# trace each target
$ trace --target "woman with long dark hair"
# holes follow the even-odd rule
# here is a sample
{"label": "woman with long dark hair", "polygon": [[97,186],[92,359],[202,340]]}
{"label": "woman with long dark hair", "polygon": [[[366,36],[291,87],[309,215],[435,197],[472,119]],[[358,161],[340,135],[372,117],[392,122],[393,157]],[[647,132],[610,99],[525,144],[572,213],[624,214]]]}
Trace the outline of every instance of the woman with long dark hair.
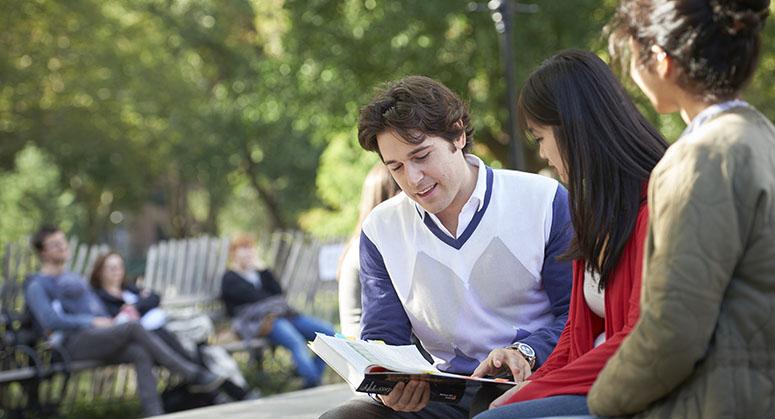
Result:
{"label": "woman with long dark hair", "polygon": [[92,287],[105,306],[108,312],[117,322],[122,323],[128,321],[140,321],[144,328],[154,333],[176,352],[192,362],[197,362],[183,347],[175,336],[164,327],[166,316],[160,308],[161,299],[158,294],[146,289],[141,289],[126,282],[126,274],[123,257],[116,252],[110,251],[99,256],[95,261],[89,280]]}
{"label": "woman with long dark hair", "polygon": [[[523,382],[494,401],[490,407],[497,407],[481,414],[476,418],[524,418],[587,413],[586,395],[598,374],[638,320],[641,277],[641,264],[648,214],[646,203],[646,186],[652,170],[667,149],[667,143],[637,110],[606,64],[593,53],[576,50],[565,50],[545,61],[526,81],[518,103],[521,127],[538,143],[541,156],[548,161],[568,188],[572,219],[575,235],[565,256],[574,259],[573,285],[568,321],[555,349],[543,365]],[[474,375],[494,374],[504,367],[511,368],[510,358],[517,352],[510,349],[496,349],[478,368]]]}
{"label": "woman with long dark hair", "polygon": [[[95,261],[90,278],[90,284],[110,315],[117,324],[132,321],[137,321],[147,330],[156,336],[176,353],[188,361],[209,370],[208,366],[201,353],[207,346],[203,343],[199,343],[195,351],[187,350],[176,336],[165,327],[167,319],[165,312],[160,308],[161,298],[156,292],[127,283],[123,257],[115,251],[111,251],[99,256]],[[233,374],[228,379],[224,381],[220,388],[225,393],[233,400],[242,400],[255,397],[257,393],[248,391],[246,380],[239,374]],[[189,405],[189,408],[215,403],[216,392],[211,392],[208,397],[200,397]]]}
{"label": "woman with long dark hair", "polygon": [[775,291],[775,127],[766,117],[740,98],[740,92],[750,80],[758,62],[762,42],[760,34],[770,10],[770,0],[631,0],[622,2],[611,26],[611,43],[627,53],[624,61],[635,81],[660,113],[680,112],[688,127],[653,171],[648,198],[651,215],[644,265],[644,280],[641,319],[621,348],[610,360],[589,393],[589,406],[592,413],[609,416],[696,418],[752,418],[775,417],[775,329],[772,324]]}

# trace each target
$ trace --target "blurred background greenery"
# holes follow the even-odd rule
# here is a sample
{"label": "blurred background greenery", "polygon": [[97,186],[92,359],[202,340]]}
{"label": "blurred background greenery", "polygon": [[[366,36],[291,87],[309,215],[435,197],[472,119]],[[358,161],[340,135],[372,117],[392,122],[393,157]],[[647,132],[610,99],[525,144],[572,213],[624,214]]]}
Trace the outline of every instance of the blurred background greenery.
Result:
{"label": "blurred background greenery", "polygon": [[[355,222],[361,180],[377,156],[361,151],[356,142],[357,113],[377,84],[411,74],[429,75],[445,83],[469,101],[475,126],[476,153],[498,168],[507,160],[505,82],[495,29],[489,12],[471,12],[466,1],[438,0],[407,1],[369,0],[0,0],[0,242],[15,241],[27,235],[41,222],[57,223],[86,242],[106,242],[131,255],[144,255],[145,247],[156,240],[202,234],[227,234],[240,230],[262,234],[278,228],[299,228],[319,236],[348,235]],[[560,49],[572,47],[595,50],[605,57],[605,42],[600,31],[613,12],[616,0],[535,0],[539,13],[516,15],[513,40],[518,84],[539,62]],[[775,115],[775,47],[772,21],[766,30],[762,64],[746,97],[772,119]],[[639,92],[629,87],[642,109],[671,140],[680,133],[684,124],[675,117],[657,117]],[[527,145],[529,170],[543,167]]]}

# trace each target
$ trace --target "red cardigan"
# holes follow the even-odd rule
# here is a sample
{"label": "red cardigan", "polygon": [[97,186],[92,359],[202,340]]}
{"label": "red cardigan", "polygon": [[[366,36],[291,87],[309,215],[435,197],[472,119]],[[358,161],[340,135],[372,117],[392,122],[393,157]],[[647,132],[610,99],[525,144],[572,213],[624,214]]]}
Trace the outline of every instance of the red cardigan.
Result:
{"label": "red cardigan", "polygon": [[[573,282],[568,320],[555,348],[549,357],[539,369],[527,379],[531,382],[512,397],[507,403],[512,403],[558,395],[586,395],[603,367],[635,325],[639,316],[639,307],[643,254],[648,221],[648,210],[645,202],[641,207],[637,216],[635,228],[623,250],[618,263],[605,290],[605,321],[593,313],[584,299],[584,262],[579,260],[573,262]],[[594,339],[604,331],[606,335],[606,342],[593,349]]]}

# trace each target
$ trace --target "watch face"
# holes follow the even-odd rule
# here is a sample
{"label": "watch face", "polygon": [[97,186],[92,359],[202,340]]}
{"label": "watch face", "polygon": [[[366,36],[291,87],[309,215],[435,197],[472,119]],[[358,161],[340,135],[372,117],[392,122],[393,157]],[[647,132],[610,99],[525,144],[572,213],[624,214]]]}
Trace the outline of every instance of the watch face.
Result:
{"label": "watch face", "polygon": [[519,343],[518,345],[518,349],[524,354],[530,357],[536,356],[535,355],[535,353],[533,349],[528,345],[523,343]]}

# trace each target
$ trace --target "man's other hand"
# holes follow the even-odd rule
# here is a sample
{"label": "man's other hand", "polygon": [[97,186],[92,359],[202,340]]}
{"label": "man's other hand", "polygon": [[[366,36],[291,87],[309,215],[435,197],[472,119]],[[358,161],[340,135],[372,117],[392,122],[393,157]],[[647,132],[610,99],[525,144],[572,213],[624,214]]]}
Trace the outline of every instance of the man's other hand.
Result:
{"label": "man's other hand", "polygon": [[495,376],[504,372],[510,372],[514,381],[519,382],[525,380],[530,376],[531,370],[530,366],[526,359],[516,350],[508,348],[499,348],[492,351],[485,360],[480,363],[471,376],[481,378],[487,376]]}
{"label": "man's other hand", "polygon": [[430,387],[429,383],[424,381],[413,380],[406,383],[402,382],[397,384],[389,394],[379,396],[383,403],[387,406],[396,411],[409,412],[416,412],[425,408],[429,402],[430,394]]}

